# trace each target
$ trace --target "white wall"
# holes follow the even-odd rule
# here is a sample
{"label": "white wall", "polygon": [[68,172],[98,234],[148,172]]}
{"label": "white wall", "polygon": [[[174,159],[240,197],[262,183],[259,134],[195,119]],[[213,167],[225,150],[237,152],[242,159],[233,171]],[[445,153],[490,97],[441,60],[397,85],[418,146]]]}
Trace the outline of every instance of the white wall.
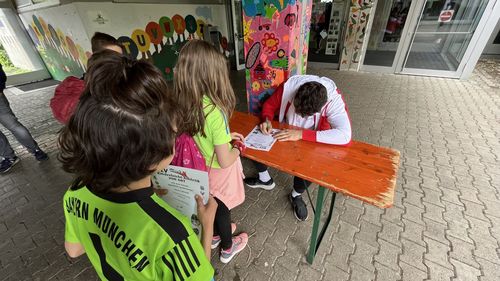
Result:
{"label": "white wall", "polygon": [[87,34],[81,19],[79,18],[79,14],[74,3],[66,5],[58,6],[21,13],[20,16],[25,26],[33,22],[32,16],[34,15],[40,18],[41,17],[47,24],[51,24],[54,28],[59,29],[67,36],[71,37],[75,43],[83,47],[84,50],[90,50],[90,40]]}
{"label": "white wall", "polygon": [[0,43],[5,49],[14,66],[31,71],[42,69],[44,68],[42,62],[34,49],[26,37],[25,33],[20,24],[14,12],[9,9],[0,9]]}
{"label": "white wall", "polygon": [[[226,16],[225,5],[221,4],[216,5],[196,4],[141,4],[119,3],[88,3],[80,2],[75,4],[79,13],[88,37],[92,36],[94,32],[98,31],[110,34],[116,37],[125,36],[131,37],[132,33],[135,29],[145,29],[146,25],[151,21],[156,22],[163,16],[171,17],[178,14],[184,17],[188,15],[192,15],[197,19],[201,18],[206,23],[218,26],[223,36],[228,36],[228,24]],[[105,21],[101,24],[96,21],[98,14],[101,14]],[[151,51],[154,49],[151,45]]]}
{"label": "white wall", "polygon": [[[152,4],[114,3],[110,1],[103,2],[77,2],[43,8],[37,8],[33,10],[19,10],[25,27],[33,38],[43,59],[54,79],[61,80],[69,75],[80,76],[85,70],[87,58],[90,54],[91,48],[90,39],[96,31],[107,33],[117,38],[124,36],[131,38],[138,38],[131,34],[136,30],[145,30],[148,23],[153,22],[158,23],[161,17],[172,17],[177,14],[184,18],[188,15],[192,15],[197,20],[201,20],[206,24],[217,26],[222,35],[227,38],[229,25],[227,21],[226,6],[210,0],[210,4]],[[45,22],[45,26],[51,25],[58,33],[64,34],[60,38],[70,38],[79,50],[76,55],[71,53],[67,46],[60,47],[48,36],[40,36],[36,31],[33,15]],[[151,44],[147,56],[138,55],[138,58],[144,57],[153,58],[154,64],[168,75],[175,64],[177,51],[166,48],[162,54],[154,53],[158,45]],[[41,23],[38,29],[45,29]],[[186,30],[185,39],[189,36]],[[172,79],[169,75],[166,79]],[[45,30],[45,34],[50,33]],[[178,35],[174,35],[175,40]]]}
{"label": "white wall", "polygon": [[[20,16],[26,29],[29,33],[36,45],[39,53],[52,77],[57,80],[61,80],[70,75],[79,77],[84,73],[87,60],[87,56],[86,51],[90,51],[90,41],[74,4],[58,6],[33,10],[20,13]],[[71,45],[67,42],[74,42]]]}

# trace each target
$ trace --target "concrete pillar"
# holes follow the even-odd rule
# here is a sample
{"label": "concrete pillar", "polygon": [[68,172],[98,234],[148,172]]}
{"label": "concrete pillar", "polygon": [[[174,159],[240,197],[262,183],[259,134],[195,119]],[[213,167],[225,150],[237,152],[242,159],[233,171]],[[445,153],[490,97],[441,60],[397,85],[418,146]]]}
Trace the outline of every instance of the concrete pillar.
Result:
{"label": "concrete pillar", "polygon": [[362,56],[364,55],[369,39],[367,35],[371,25],[372,20],[369,19],[374,13],[375,10],[374,5],[375,0],[353,0],[350,3],[349,16],[347,23],[341,59],[340,70],[349,70],[358,71],[362,61]]}
{"label": "concrete pillar", "polygon": [[312,0],[243,0],[244,43],[246,68],[246,87],[249,112],[256,114],[260,113],[262,101],[271,95],[278,86],[290,76],[305,73],[307,64],[308,45]]}

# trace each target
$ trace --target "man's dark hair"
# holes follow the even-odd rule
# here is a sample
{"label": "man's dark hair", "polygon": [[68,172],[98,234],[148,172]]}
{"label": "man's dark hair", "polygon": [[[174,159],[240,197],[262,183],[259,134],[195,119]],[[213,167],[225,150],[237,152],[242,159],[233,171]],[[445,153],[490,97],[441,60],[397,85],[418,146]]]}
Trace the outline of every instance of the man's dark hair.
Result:
{"label": "man's dark hair", "polygon": [[109,50],[104,50],[93,55],[89,60],[89,68],[85,78],[86,86],[75,112],[59,136],[60,153],[59,158],[63,165],[64,170],[77,176],[73,189],[85,185],[91,190],[98,193],[109,193],[114,188],[126,186],[153,173],[155,165],[172,154],[176,135],[176,124],[177,114],[171,101],[170,93],[162,75],[156,67],[145,61],[136,61]]}
{"label": "man's dark hair", "polygon": [[298,89],[293,101],[296,113],[303,117],[310,116],[320,111],[322,107],[326,104],[328,97],[326,88],[322,84],[318,82],[307,82],[302,85]]}
{"label": "man's dark hair", "polygon": [[111,35],[99,32],[95,32],[92,38],[91,39],[91,48],[93,53],[103,50],[108,46],[113,45],[115,45],[121,47],[121,45],[117,40],[117,39],[112,36]]}

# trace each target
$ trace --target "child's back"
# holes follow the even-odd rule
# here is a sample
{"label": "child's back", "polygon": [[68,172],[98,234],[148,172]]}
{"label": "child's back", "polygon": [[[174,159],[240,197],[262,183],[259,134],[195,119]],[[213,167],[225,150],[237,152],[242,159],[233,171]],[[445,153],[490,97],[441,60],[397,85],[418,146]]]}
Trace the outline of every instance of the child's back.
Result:
{"label": "child's back", "polygon": [[218,203],[218,208],[214,226],[214,236],[212,240],[212,250],[220,246],[220,261],[227,264],[232,258],[246,247],[248,240],[248,235],[244,232],[234,235],[237,225],[231,222],[230,210],[244,202],[243,170],[240,158],[240,148],[231,145],[232,140],[243,141],[243,136],[236,132],[231,133],[228,125],[228,121],[235,107],[235,97],[230,83],[226,58],[211,45],[205,41],[197,40],[190,40],[181,50],[176,67],[175,78],[175,90],[178,101],[178,105],[183,114],[182,118],[184,122],[182,129],[193,137],[206,162],[209,172],[209,183],[210,193]]}
{"label": "child's back", "polygon": [[168,205],[154,193],[152,188],[145,188],[135,191],[102,195],[93,194],[87,187],[81,187],[75,190],[68,190],[64,197],[64,206],[66,218],[66,242],[81,243],[84,247],[89,259],[102,279],[114,280],[210,280],[214,270],[206,260],[205,255],[197,236],[193,231],[187,218]]}
{"label": "child's back", "polygon": [[89,62],[86,88],[74,114],[60,136],[61,156],[64,170],[76,174],[77,178],[64,197],[64,208],[66,221],[65,246],[69,255],[74,258],[85,252],[102,280],[212,280],[214,272],[207,257],[212,234],[213,218],[216,207],[204,209],[199,216],[203,226],[204,250],[188,219],[169,206],[152,191],[150,175],[154,172],[165,169],[172,160],[176,130],[175,115],[168,97],[168,90],[161,74],[156,68],[147,62],[130,60],[118,54],[108,51],[93,55]]}

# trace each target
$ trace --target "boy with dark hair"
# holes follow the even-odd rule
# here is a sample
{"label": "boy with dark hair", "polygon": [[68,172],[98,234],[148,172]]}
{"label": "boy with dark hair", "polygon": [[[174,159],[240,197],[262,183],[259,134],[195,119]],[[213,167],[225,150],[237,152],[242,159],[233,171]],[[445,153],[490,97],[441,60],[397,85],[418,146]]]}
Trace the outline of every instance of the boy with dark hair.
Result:
{"label": "boy with dark hair", "polygon": [[[6,87],[6,83],[7,77],[0,63],[0,123],[6,128],[11,131],[17,140],[33,154],[38,161],[43,161],[48,159],[48,155],[42,151],[25,126],[19,122],[17,118],[14,114],[6,97],[3,91]],[[0,173],[7,173],[19,160],[5,135],[0,131],[0,155],[3,159],[0,163]]]}
{"label": "boy with dark hair", "polygon": [[[279,122],[283,122],[304,129],[300,130],[289,129],[283,130],[273,136],[280,141],[292,141],[301,140],[337,145],[348,145],[351,140],[351,126],[346,107],[341,95],[334,82],[329,78],[310,75],[299,75],[290,77],[285,83],[280,85],[269,99],[265,101],[261,115],[262,122],[259,127],[264,134],[269,134],[272,128],[270,122],[277,113]],[[307,220],[308,214],[307,207],[301,195],[311,183],[296,176],[293,181],[293,192],[289,195],[296,218],[301,221]],[[275,185],[267,170],[267,166],[254,162],[259,173],[258,177],[244,179],[246,185],[252,188],[262,188],[268,190],[273,189]]]}
{"label": "boy with dark hair", "polygon": [[[79,78],[74,76],[70,76],[65,79],[56,87],[54,95],[50,102],[50,106],[54,116],[59,122],[66,124],[75,109],[76,106],[85,86],[84,77]],[[93,53],[95,53],[104,50],[110,50],[122,54],[123,52],[121,45],[113,36],[100,32],[96,32],[91,39],[91,48]]]}
{"label": "boy with dark hair", "polygon": [[173,157],[177,123],[176,110],[169,96],[169,92],[161,73],[151,64],[145,61],[133,61],[115,52],[103,51],[92,56],[89,63],[86,88],[74,114],[62,131],[59,140],[61,151],[60,158],[64,170],[76,175],[76,179],[64,196],[64,212],[66,221],[65,236],[65,247],[70,258],[86,254],[102,280],[213,280],[214,272],[209,260],[214,218],[218,206],[212,197],[205,206],[200,196],[195,197],[198,204],[198,217],[203,227],[201,243],[191,227],[190,220],[171,207],[155,194],[151,185],[151,174],[167,168]]}
{"label": "boy with dark hair", "polygon": [[112,36],[111,35],[99,32],[95,32],[92,38],[91,39],[91,48],[93,53],[95,53],[102,50],[107,49],[114,51],[118,53],[123,53],[122,47],[121,46],[117,39]]}

